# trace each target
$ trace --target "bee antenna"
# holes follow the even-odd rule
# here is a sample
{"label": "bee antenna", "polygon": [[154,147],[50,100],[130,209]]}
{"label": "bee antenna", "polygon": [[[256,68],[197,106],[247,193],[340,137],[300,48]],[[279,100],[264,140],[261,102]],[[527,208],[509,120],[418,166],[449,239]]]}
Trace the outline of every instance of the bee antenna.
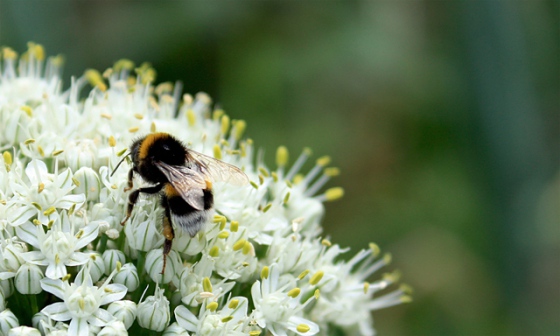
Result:
{"label": "bee antenna", "polygon": [[112,177],[118,168],[122,163],[130,154],[129,152],[128,154],[124,155],[122,159],[121,159],[113,170],[110,176],[111,177]]}

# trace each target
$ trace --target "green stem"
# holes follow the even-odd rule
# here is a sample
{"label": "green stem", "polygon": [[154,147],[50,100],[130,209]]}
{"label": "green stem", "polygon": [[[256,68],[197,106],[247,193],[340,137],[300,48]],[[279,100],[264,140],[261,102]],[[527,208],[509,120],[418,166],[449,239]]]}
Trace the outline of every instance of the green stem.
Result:
{"label": "green stem", "polygon": [[145,288],[145,284],[143,280],[144,279],[143,272],[144,274],[145,262],[146,252],[142,251],[138,251],[138,257],[136,261],[136,264],[138,275],[140,281],[140,285],[136,291],[134,295],[134,301],[138,303],[143,292]]}
{"label": "green stem", "polygon": [[39,312],[37,301],[37,296],[32,294],[30,295],[28,295],[31,311],[31,316],[33,316],[37,313]]}
{"label": "green stem", "polygon": [[98,250],[102,255],[105,250],[106,250],[108,238],[106,234],[102,234],[102,236],[101,236]]}

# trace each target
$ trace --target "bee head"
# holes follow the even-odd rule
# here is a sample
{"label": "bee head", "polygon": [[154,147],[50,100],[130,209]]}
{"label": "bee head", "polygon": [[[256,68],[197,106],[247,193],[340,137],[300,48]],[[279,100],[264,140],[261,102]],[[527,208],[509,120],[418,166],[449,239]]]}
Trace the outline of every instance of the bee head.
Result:
{"label": "bee head", "polygon": [[148,143],[142,145],[147,145],[147,157],[153,161],[158,161],[166,163],[170,165],[184,165],[186,160],[186,150],[184,145],[179,141],[170,135],[165,133],[157,133],[151,138],[146,138],[145,142],[148,141]]}

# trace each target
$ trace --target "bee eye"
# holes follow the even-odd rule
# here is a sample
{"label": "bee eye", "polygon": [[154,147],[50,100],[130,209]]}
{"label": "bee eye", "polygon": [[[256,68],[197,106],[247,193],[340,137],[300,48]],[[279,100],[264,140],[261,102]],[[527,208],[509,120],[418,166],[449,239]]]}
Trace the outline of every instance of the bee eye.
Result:
{"label": "bee eye", "polygon": [[167,151],[171,150],[170,149],[168,145],[167,144],[163,144],[162,148]]}

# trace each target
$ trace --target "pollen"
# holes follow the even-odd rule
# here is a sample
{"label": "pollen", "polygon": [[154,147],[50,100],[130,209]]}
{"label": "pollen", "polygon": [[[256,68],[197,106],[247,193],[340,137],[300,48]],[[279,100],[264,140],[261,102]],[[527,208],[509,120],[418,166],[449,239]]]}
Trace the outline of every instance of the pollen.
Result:
{"label": "pollen", "polygon": [[234,251],[238,251],[242,249],[244,246],[246,241],[245,239],[241,239],[234,243],[233,245],[233,249]]}
{"label": "pollen", "polygon": [[135,113],[137,114],[134,114],[134,117],[139,120],[142,120],[144,117],[145,116],[139,113]]}
{"label": "pollen", "polygon": [[304,278],[308,275],[310,271],[308,270],[304,270],[306,271],[301,272],[297,278],[299,279],[297,280],[302,280]]}
{"label": "pollen", "polygon": [[262,213],[265,213],[271,208],[272,204],[273,203],[270,203],[268,204],[264,207],[262,211],[264,212]]}
{"label": "pollen", "polygon": [[330,177],[334,177],[340,175],[340,171],[339,168],[333,167],[328,167],[330,168],[325,168],[324,173],[326,176]]}
{"label": "pollen", "polygon": [[323,239],[321,242],[322,245],[328,247],[332,246],[332,242],[331,242],[327,239]]}
{"label": "pollen", "polygon": [[298,287],[292,289],[286,294],[289,296],[293,298],[297,298],[295,297],[299,296],[300,292],[301,292],[300,288],[296,288]]}
{"label": "pollen", "polygon": [[107,90],[107,86],[104,82],[103,78],[100,73],[96,70],[92,69],[87,69],[89,70],[86,70],[84,75],[86,79],[92,86],[97,87],[102,91],[106,91]]}
{"label": "pollen", "polygon": [[326,201],[334,201],[339,199],[343,197],[344,193],[344,189],[340,187],[334,187],[336,188],[331,188],[326,191],[325,193],[325,197]]}
{"label": "pollen", "polygon": [[309,284],[314,285],[318,284],[320,282],[324,275],[324,272],[322,271],[318,271],[310,278],[309,283]]}
{"label": "pollen", "polygon": [[297,331],[301,333],[305,333],[309,331],[310,329],[310,327],[306,324],[299,324],[296,328]]}
{"label": "pollen", "polygon": [[268,279],[269,275],[269,273],[270,271],[268,266],[264,266],[261,271],[261,279],[266,280],[264,279]]}
{"label": "pollen", "polygon": [[213,147],[213,154],[216,159],[220,160],[222,157],[221,147],[217,144],[216,143]]}
{"label": "pollen", "polygon": [[223,239],[225,239],[229,237],[230,233],[227,231],[222,231],[218,234],[218,238]]}
{"label": "pollen", "polygon": [[239,303],[239,300],[237,299],[232,299],[229,304],[228,307],[228,308],[232,309],[236,309]]}
{"label": "pollen", "polygon": [[42,213],[46,216],[49,216],[55,212],[56,211],[55,207],[51,207],[49,208]]}
{"label": "pollen", "polygon": [[230,316],[225,317],[221,319],[221,322],[226,323],[232,320],[233,318],[234,317],[230,315]]}
{"label": "pollen", "polygon": [[331,161],[331,158],[328,156],[324,156],[317,159],[316,164],[323,167],[327,166]]}
{"label": "pollen", "polygon": [[35,143],[35,139],[31,139],[33,138],[29,139],[28,139],[24,141],[24,145],[27,145]]}
{"label": "pollen", "polygon": [[9,166],[13,163],[12,154],[10,152],[6,151],[2,153],[3,158],[4,162],[7,166]]}
{"label": "pollen", "polygon": [[202,282],[203,290],[206,292],[212,292],[212,285],[210,280],[209,277],[205,277]]}
{"label": "pollen", "polygon": [[379,255],[381,250],[380,249],[378,245],[374,243],[369,243],[369,247],[373,256],[376,257]]}
{"label": "pollen", "polygon": [[139,129],[139,127],[132,127],[127,130],[131,133],[134,133],[138,131]]}
{"label": "pollen", "polygon": [[65,151],[61,149],[62,150],[57,150],[53,151],[51,155],[54,157],[59,155],[63,153]]}
{"label": "pollen", "polygon": [[246,128],[246,122],[243,120],[237,120],[234,127],[234,139],[238,141],[239,140],[240,140]]}
{"label": "pollen", "polygon": [[116,138],[115,140],[114,136],[111,135],[108,140],[109,146],[111,147],[115,147],[116,145]]}
{"label": "pollen", "polygon": [[239,222],[237,221],[231,221],[230,226],[230,231],[235,232],[237,232],[239,228]]}
{"label": "pollen", "polygon": [[212,257],[214,257],[214,258],[219,256],[219,250],[218,246],[214,246],[209,250],[208,254]]}

